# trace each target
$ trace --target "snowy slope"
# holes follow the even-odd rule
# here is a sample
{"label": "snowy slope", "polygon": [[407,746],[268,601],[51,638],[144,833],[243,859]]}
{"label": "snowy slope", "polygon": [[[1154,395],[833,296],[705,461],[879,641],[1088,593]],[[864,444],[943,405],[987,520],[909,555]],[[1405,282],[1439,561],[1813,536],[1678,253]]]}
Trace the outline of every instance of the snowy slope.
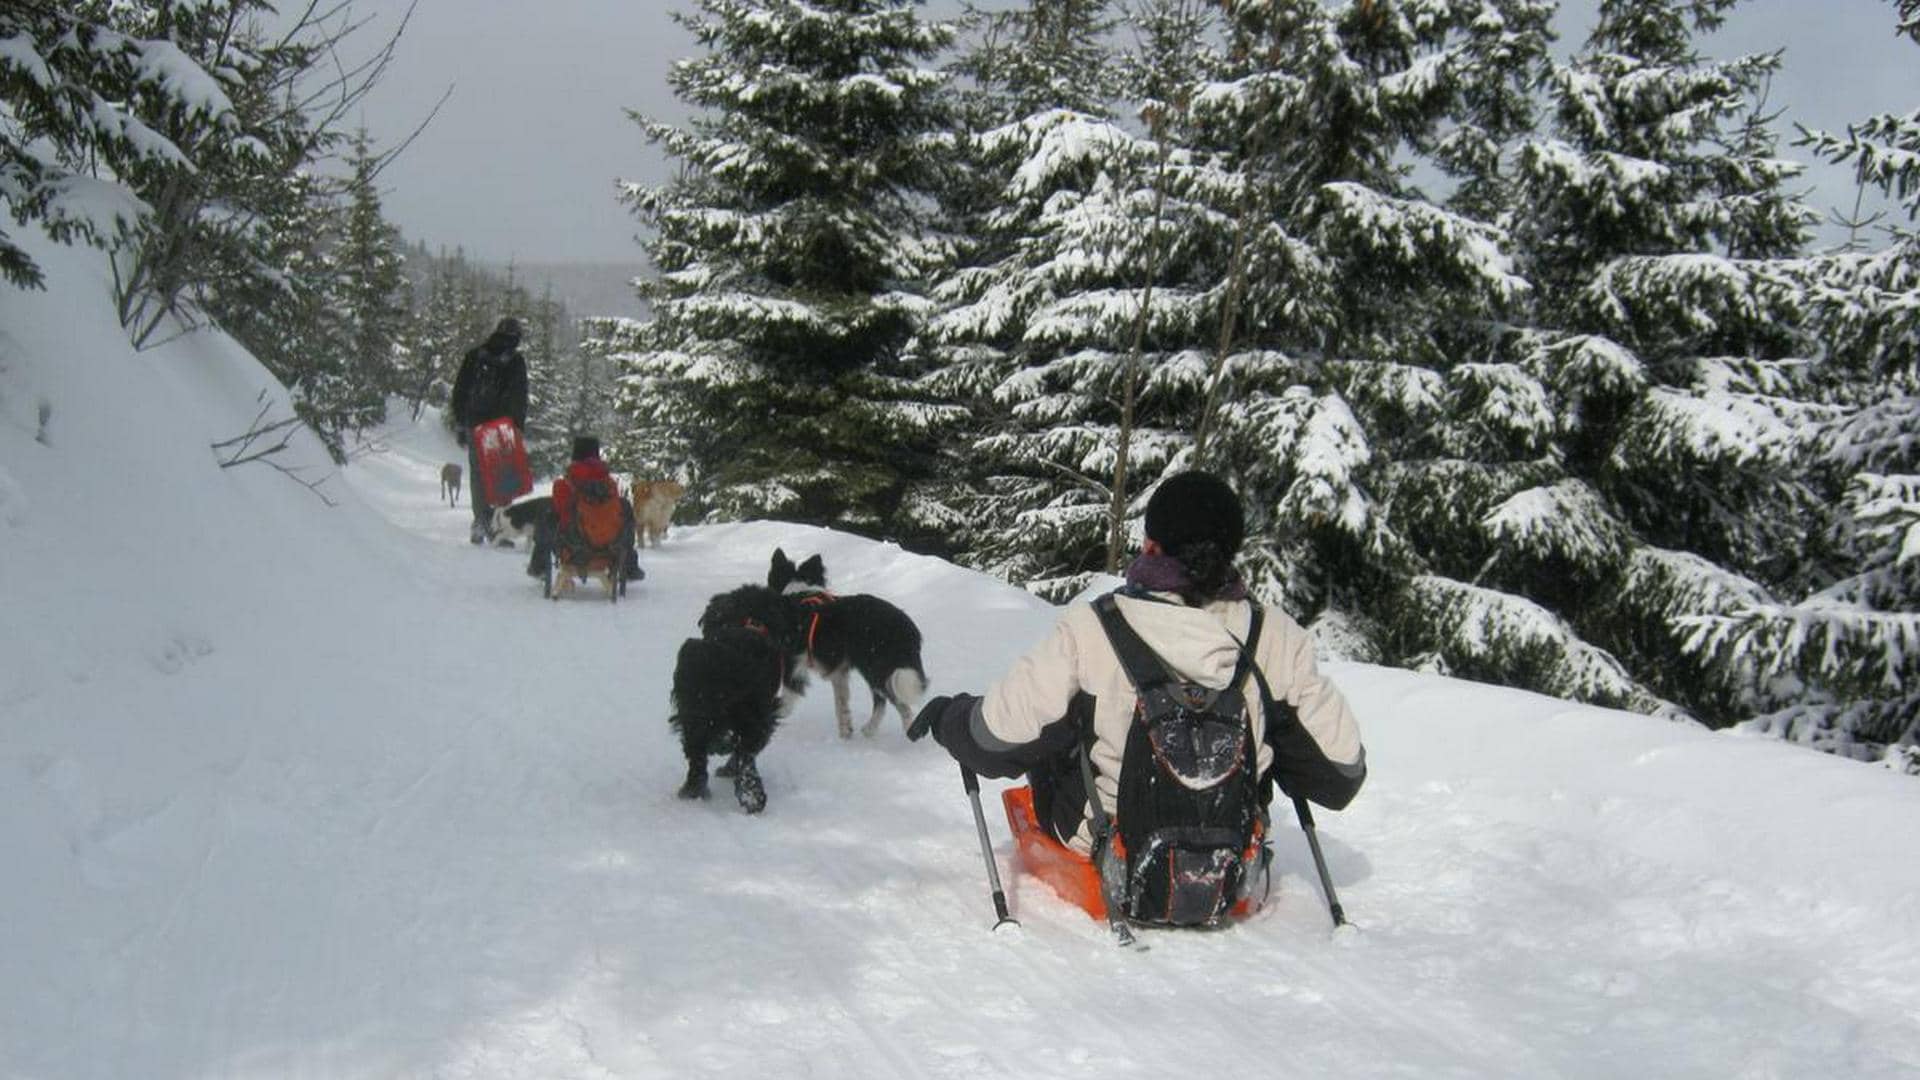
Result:
{"label": "snowy slope", "polygon": [[823,554],[838,590],[884,593],[922,623],[934,693],[981,688],[1049,626],[1054,612],[1019,591],[946,564],[843,535],[776,523],[677,528],[623,604],[544,602],[514,553],[466,545],[466,513],[437,502],[437,466],[460,453],[433,422],[386,432],[339,474],[304,440],[287,452],[337,507],[263,465],[221,471],[207,445],[245,430],[271,380],[229,341],[205,334],[132,355],[110,322],[97,256],[48,249],[49,294],[0,291],[0,912],[0,1077],[1138,1077],[1197,1074],[1308,1077],[1906,1077],[1920,1068],[1920,789],[1911,779],[1794,748],[1444,679],[1360,666],[1334,668],[1362,718],[1374,775],[1349,812],[1320,815],[1322,837],[1354,929],[1330,933],[1303,844],[1281,830],[1282,901],[1232,932],[1154,936],[1144,955],[1113,949],[1100,927],[1011,872],[1003,821],[991,818],[1022,930],[993,933],[985,877],[956,768],[932,745],[909,745],[891,720],[874,740],[834,738],[830,694],[818,682],[762,758],[771,804],[761,817],[672,797],[683,767],[665,719],[667,670],[708,594],[762,576],[771,549]]}

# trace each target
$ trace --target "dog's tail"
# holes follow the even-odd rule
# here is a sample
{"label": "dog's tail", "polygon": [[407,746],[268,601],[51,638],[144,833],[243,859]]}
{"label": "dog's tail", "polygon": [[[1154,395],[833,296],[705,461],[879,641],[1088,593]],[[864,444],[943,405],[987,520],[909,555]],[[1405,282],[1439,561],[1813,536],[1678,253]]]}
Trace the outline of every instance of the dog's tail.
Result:
{"label": "dog's tail", "polygon": [[927,689],[925,673],[916,668],[902,667],[894,670],[887,678],[887,691],[892,700],[911,714],[917,711],[919,704]]}

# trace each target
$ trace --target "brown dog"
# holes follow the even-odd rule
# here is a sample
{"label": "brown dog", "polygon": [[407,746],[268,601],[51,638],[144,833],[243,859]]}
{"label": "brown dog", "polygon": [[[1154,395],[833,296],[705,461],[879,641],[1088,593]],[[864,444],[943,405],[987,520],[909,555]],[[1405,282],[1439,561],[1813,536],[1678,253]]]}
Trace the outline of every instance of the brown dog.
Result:
{"label": "brown dog", "polygon": [[450,505],[457,506],[458,498],[462,484],[463,470],[462,466],[456,463],[447,463],[442,466],[440,476],[442,497],[448,500]]}
{"label": "brown dog", "polygon": [[658,547],[668,530],[671,518],[678,501],[685,493],[684,485],[674,480],[643,481],[636,478],[631,485],[631,502],[635,513],[636,533],[636,545]]}

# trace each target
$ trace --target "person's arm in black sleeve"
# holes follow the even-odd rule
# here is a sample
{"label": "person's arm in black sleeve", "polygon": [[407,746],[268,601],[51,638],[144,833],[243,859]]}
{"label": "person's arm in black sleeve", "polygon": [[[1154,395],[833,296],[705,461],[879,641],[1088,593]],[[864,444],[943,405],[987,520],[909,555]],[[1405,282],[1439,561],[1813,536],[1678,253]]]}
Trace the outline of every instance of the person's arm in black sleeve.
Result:
{"label": "person's arm in black sleeve", "polygon": [[457,430],[472,427],[470,400],[475,377],[476,355],[472,350],[464,356],[450,395],[450,407]]}
{"label": "person's arm in black sleeve", "polygon": [[1317,668],[1310,636],[1282,613],[1275,612],[1263,637],[1261,664],[1256,668],[1262,693],[1268,699],[1264,737],[1273,754],[1267,775],[1290,797],[1301,797],[1332,810],[1344,809],[1355,797],[1367,776],[1365,753],[1356,721],[1346,700],[1334,684]]}
{"label": "person's arm in black sleeve", "polygon": [[1003,742],[987,726],[981,713],[982,698],[969,694],[935,697],[924,706],[908,733],[915,740],[929,733],[959,763],[984,777],[1011,778],[1022,776],[1037,763],[1057,755],[1074,746],[1078,738],[1077,717],[1071,713],[1042,728],[1039,739],[1019,744]]}
{"label": "person's arm in black sleeve", "polygon": [[507,414],[512,418],[517,429],[525,432],[529,400],[529,384],[527,366],[522,356],[516,352],[509,376],[509,385],[507,391]]}
{"label": "person's arm in black sleeve", "polygon": [[1332,760],[1301,723],[1294,707],[1283,700],[1269,702],[1265,735],[1273,751],[1273,760],[1268,775],[1288,797],[1303,797],[1314,803],[1335,811],[1345,808],[1358,793],[1366,777],[1365,751],[1352,763]]}
{"label": "person's arm in black sleeve", "polygon": [[1009,672],[982,697],[967,695],[933,699],[924,709],[912,729],[924,733],[930,726],[938,742],[962,764],[982,775],[1005,778],[1021,776],[1035,764],[1071,749],[1079,739],[1084,712],[1071,708],[1081,691],[1076,678],[1076,645],[1064,618],[1045,640],[1017,660]]}

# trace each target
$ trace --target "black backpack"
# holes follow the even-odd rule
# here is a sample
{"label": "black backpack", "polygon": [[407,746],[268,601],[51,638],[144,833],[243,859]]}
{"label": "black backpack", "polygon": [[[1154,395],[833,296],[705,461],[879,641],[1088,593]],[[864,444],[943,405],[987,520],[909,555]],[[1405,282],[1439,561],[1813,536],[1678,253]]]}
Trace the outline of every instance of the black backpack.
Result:
{"label": "black backpack", "polygon": [[[1109,822],[1094,788],[1091,763],[1082,755],[1095,835],[1095,861],[1101,870],[1110,917],[1117,910],[1135,922],[1172,926],[1212,926],[1224,922],[1265,864],[1265,807],[1260,795],[1257,746],[1247,710],[1246,684],[1252,669],[1251,649],[1246,647],[1226,689],[1216,690],[1179,679],[1132,630],[1110,594],[1094,602],[1095,610],[1139,699],[1123,752],[1115,819]],[[1263,614],[1254,604],[1247,642],[1257,642]]]}
{"label": "black backpack", "polygon": [[483,345],[480,349],[463,406],[467,416],[475,424],[508,414],[510,352],[500,353],[488,349]]}

